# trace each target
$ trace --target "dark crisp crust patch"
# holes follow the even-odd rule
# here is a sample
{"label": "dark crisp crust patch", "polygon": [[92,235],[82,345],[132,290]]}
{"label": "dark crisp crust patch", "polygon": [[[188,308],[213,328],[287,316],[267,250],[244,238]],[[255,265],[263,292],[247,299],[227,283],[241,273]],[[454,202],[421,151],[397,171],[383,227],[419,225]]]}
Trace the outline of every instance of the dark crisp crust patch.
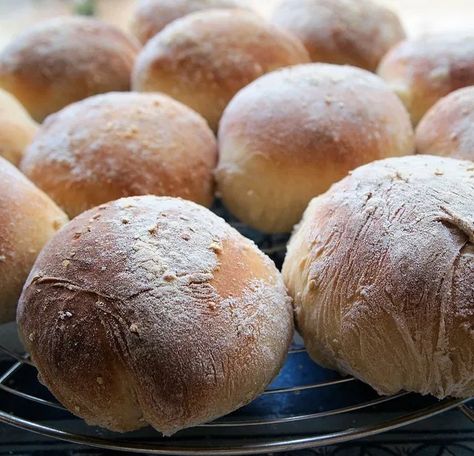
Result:
{"label": "dark crisp crust patch", "polygon": [[167,434],[223,415],[250,401],[261,392],[281,367],[292,335],[292,312],[290,302],[280,276],[273,263],[225,222],[204,208],[183,200],[148,196],[122,199],[84,213],[62,230],[42,253],[31,274],[21,300],[18,318],[20,331],[44,382],[62,403],[89,422],[120,431],[127,431],[149,424]]}
{"label": "dark crisp crust patch", "polygon": [[310,355],[322,365],[352,374],[373,386],[381,394],[393,394],[403,390],[444,397],[470,397],[474,392],[474,163],[465,161],[422,155],[379,161],[359,168],[320,197],[313,199],[291,240],[283,269],[284,279],[295,302],[297,324]]}

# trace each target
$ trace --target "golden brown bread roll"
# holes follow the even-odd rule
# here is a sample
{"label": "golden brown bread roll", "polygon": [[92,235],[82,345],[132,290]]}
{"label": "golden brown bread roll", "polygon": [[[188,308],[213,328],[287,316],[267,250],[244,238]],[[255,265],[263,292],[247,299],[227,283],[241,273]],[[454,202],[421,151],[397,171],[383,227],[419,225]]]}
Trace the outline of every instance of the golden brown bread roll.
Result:
{"label": "golden brown bread roll", "polygon": [[0,285],[0,324],[14,320],[17,303],[23,285],[38,254],[44,245],[63,224],[67,222],[67,217],[44,193],[37,188],[9,162],[0,157]]}
{"label": "golden brown bread roll", "polygon": [[131,38],[115,27],[95,19],[74,17],[62,17],[41,22],[22,33],[7,46],[0,54],[0,86],[13,94],[25,107],[36,121],[41,121],[48,115],[73,102],[95,94],[112,91],[125,91],[130,89],[130,74],[139,45]]}
{"label": "golden brown bread roll", "polygon": [[69,106],[46,119],[34,141],[27,150],[20,168],[31,180],[48,194],[72,217],[99,204],[125,196],[149,194],[178,196],[209,206],[213,200],[213,173],[217,160],[217,150],[215,137],[202,117],[177,101],[160,94],[110,93],[92,97]]}
{"label": "golden brown bread roll", "polygon": [[287,232],[297,223],[311,198],[327,190],[330,185],[346,175],[348,171],[362,164],[384,157],[411,154],[414,149],[413,132],[408,115],[400,101],[380,78],[364,70],[353,67],[324,64],[311,64],[293,67],[265,75],[239,92],[226,109],[219,130],[219,161],[216,173],[218,191],[226,206],[242,221],[265,232]]}
{"label": "golden brown bread roll", "polygon": [[237,10],[209,10],[188,15],[171,23],[161,32],[148,42],[137,58],[131,82],[135,91],[158,91],[166,93],[193,108],[207,119],[211,127],[216,130],[221,115],[226,105],[237,91],[261,75],[274,69],[299,63],[309,62],[309,56],[300,41],[285,31],[266,23],[263,19],[253,13]]}
{"label": "golden brown bread roll", "polygon": [[118,431],[134,430],[149,424],[166,434],[214,419],[244,405],[258,395],[278,372],[284,360],[293,333],[293,319],[291,305],[280,275],[273,262],[257,249],[255,245],[207,209],[190,202],[174,198],[143,196],[122,199],[90,210],[72,221],[43,250],[30,275],[19,304],[18,317],[19,331],[39,371],[42,380],[67,408],[90,423]]}
{"label": "golden brown bread roll", "polygon": [[386,159],[359,168],[323,195],[312,200],[301,223],[292,236],[283,268],[284,280],[294,300],[297,326],[303,337],[310,356],[323,366],[351,374],[369,384],[381,394],[393,394],[403,390],[444,397],[468,397],[474,394],[474,206],[474,163],[454,159],[420,155],[410,157]]}
{"label": "golden brown bread roll", "polygon": [[385,79],[402,100],[410,113],[413,123],[417,124],[429,108],[435,104],[440,98],[457,89],[474,84],[474,34],[470,33],[459,32],[424,36],[414,39],[405,40],[388,52],[381,62],[377,73]]}
{"label": "golden brown bread roll", "polygon": [[348,64],[364,68],[371,71],[375,71],[380,60],[389,49],[404,38],[405,34],[399,19],[392,11],[381,5],[370,0],[283,0],[274,13],[272,21],[277,25],[288,30],[300,38],[307,49],[313,62],[324,62],[338,64]]}
{"label": "golden brown bread roll", "polygon": [[0,156],[6,159],[15,165],[18,165],[23,155],[24,149],[32,140],[37,130],[38,126],[31,118],[20,103],[11,95],[7,92],[0,89]]}
{"label": "golden brown bread roll", "polygon": [[439,101],[428,111],[419,124],[416,131],[416,144],[417,152],[421,154],[428,154],[446,156],[474,161],[474,87],[467,87],[456,91],[443,98]]}
{"label": "golden brown bread roll", "polygon": [[235,8],[244,8],[243,3],[239,0],[140,0],[135,9],[131,24],[131,28],[136,37],[144,44],[171,22],[179,18],[194,12],[210,9]]}

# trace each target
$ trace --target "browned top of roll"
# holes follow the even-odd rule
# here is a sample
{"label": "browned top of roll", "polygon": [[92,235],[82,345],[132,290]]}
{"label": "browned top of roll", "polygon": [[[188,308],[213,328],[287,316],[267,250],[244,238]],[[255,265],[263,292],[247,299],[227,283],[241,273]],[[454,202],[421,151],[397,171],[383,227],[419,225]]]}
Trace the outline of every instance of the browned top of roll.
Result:
{"label": "browned top of roll", "polygon": [[47,115],[60,109],[68,104],[94,94],[111,91],[129,90],[131,69],[138,49],[137,43],[115,27],[95,19],[74,17],[61,17],[42,22],[25,31],[13,40],[0,54],[0,86],[14,94],[36,120],[41,121]]}
{"label": "browned top of roll", "polygon": [[162,94],[118,93],[108,93],[83,100],[67,107],[47,119],[27,151],[21,165],[21,170],[72,216],[97,205],[123,196],[149,194],[180,196],[209,206],[213,199],[213,182],[212,173],[217,160],[217,150],[215,137],[202,117],[184,105]]}
{"label": "browned top of roll", "polygon": [[49,239],[67,220],[66,215],[42,191],[37,188],[21,173],[11,164],[0,157],[0,285],[0,324],[14,319],[16,306],[21,290],[36,257],[44,245]]}
{"label": "browned top of roll", "polygon": [[44,381],[63,404],[90,423],[122,431],[141,427],[148,423],[167,434],[229,412],[249,401],[264,388],[281,366],[292,334],[292,309],[280,275],[272,262],[249,241],[218,217],[203,207],[184,200],[146,196],[122,199],[86,212],[75,219],[62,230],[41,254],[31,273],[19,306],[18,321],[21,334]]}
{"label": "browned top of roll", "polygon": [[474,87],[467,87],[456,91],[443,98],[432,107],[423,118],[419,124],[416,131],[416,145],[418,153],[435,155],[450,156],[454,158],[465,159],[474,161]]}
{"label": "browned top of roll", "polygon": [[423,36],[418,38],[406,40],[396,46],[385,56],[380,65],[378,72],[392,87],[402,99],[410,112],[414,123],[418,122],[430,107],[436,103],[440,98],[457,89],[474,84],[474,33],[457,32]]}
{"label": "browned top of roll", "polygon": [[394,13],[385,7],[369,0],[284,0],[275,11],[272,21],[276,24],[290,31],[300,38],[308,50],[313,61],[340,64],[349,64],[370,70],[375,71],[380,60],[389,49],[405,37],[404,31],[399,19]]}
{"label": "browned top of roll", "polygon": [[[382,79],[364,70],[353,67],[325,64],[311,64],[296,66],[267,74],[242,90],[231,102],[225,112],[218,135],[224,142],[227,135],[245,141],[246,135],[252,138],[251,149],[269,157],[282,165],[304,166],[313,163],[322,164],[328,155],[336,166],[352,169],[363,160],[370,161],[381,149],[410,151],[406,144],[412,142],[412,131],[407,114],[402,105]],[[404,134],[391,134],[399,128]],[[320,143],[318,148],[313,147],[314,140]]]}
{"label": "browned top of roll", "polygon": [[0,89],[0,156],[8,160],[15,165],[18,165],[23,155],[24,150],[32,140],[39,126],[32,119],[20,103],[11,95],[7,92]]}
{"label": "browned top of roll", "polygon": [[188,14],[201,10],[219,8],[243,8],[246,6],[239,0],[139,0],[132,19],[131,28],[133,32],[142,43],[145,43],[164,28],[168,24],[173,21]]}
{"label": "browned top of roll", "polygon": [[223,115],[219,131],[219,161],[216,176],[219,190],[225,202],[238,217],[262,230],[271,232],[288,231],[297,223],[311,198],[327,190],[329,186],[346,175],[348,171],[362,164],[384,157],[410,154],[414,151],[413,132],[408,115],[399,99],[379,77],[367,71],[355,67],[326,64],[309,64],[296,66],[267,74],[241,90],[229,104]]}
{"label": "browned top of roll", "polygon": [[217,128],[218,121],[226,105],[237,91],[261,75],[274,69],[299,63],[309,62],[309,57],[304,47],[299,40],[285,31],[266,23],[262,18],[250,12],[238,10],[210,10],[191,14],[173,22],[147,43],[137,59],[132,78],[133,89],[141,91],[161,91],[183,102],[202,114],[209,122],[213,129]]}

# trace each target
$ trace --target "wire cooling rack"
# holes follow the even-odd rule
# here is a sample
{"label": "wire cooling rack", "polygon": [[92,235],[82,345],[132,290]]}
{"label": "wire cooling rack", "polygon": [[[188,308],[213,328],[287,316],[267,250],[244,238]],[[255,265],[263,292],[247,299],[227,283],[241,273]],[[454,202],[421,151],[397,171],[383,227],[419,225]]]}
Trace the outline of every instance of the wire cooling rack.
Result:
{"label": "wire cooling rack", "polygon": [[[123,435],[89,426],[63,408],[37,380],[36,371],[28,356],[20,351],[11,327],[8,334],[0,328],[0,421],[51,438],[112,450],[158,454],[209,455],[253,454],[307,448],[340,443],[377,434],[421,421],[450,410],[463,414],[474,424],[474,411],[468,405],[469,400],[448,398],[440,401],[433,398],[403,392],[392,396],[378,396],[372,389],[351,377],[341,377],[334,372],[319,367],[309,359],[302,344],[295,340],[280,374],[262,395],[246,407],[213,422],[180,432],[172,437],[163,437],[150,427]],[[287,236],[263,236],[236,222],[231,221],[238,230],[255,240],[262,250],[269,254],[280,268],[285,252]],[[217,207],[216,212],[222,213],[222,209]]]}

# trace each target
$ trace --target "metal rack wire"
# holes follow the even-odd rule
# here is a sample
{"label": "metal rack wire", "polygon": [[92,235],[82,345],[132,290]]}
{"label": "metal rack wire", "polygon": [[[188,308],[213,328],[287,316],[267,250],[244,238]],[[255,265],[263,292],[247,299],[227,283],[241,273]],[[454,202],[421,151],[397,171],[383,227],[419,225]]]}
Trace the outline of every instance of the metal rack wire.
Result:
{"label": "metal rack wire", "polygon": [[[0,343],[0,353],[6,360],[0,365],[7,364],[0,376],[0,392],[23,403],[20,407],[6,406],[0,400],[0,421],[51,438],[112,450],[158,454],[205,455],[253,454],[306,448],[333,444],[370,436],[411,424],[456,408],[474,423],[474,412],[466,403],[470,400],[449,398],[441,401],[404,393],[386,397],[379,396],[352,377],[339,377],[335,374],[318,368],[308,358],[302,346],[294,346],[289,352],[287,362],[280,375],[255,403],[228,416],[180,433],[170,438],[161,437],[159,433],[149,428],[137,432],[120,435],[86,425],[66,410],[37,382],[34,367],[26,354],[21,354]],[[286,238],[264,236],[257,239],[254,233],[254,238],[261,248],[271,256],[277,264],[281,264],[285,249]],[[344,403],[322,408],[322,404],[345,395],[350,399]],[[313,381],[305,381],[305,375],[296,373],[314,370]],[[42,416],[53,411],[61,416],[47,420]],[[36,419],[31,417],[30,411],[34,408],[38,409]],[[28,379],[27,387],[18,387],[22,380]],[[236,225],[243,231],[247,227]],[[335,388],[340,392],[330,392]]]}

